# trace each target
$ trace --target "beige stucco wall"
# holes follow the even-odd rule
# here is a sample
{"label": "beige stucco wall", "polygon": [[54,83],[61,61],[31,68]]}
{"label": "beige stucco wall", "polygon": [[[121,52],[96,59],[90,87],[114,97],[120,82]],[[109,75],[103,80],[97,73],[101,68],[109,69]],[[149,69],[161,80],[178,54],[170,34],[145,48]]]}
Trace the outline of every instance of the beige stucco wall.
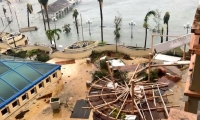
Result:
{"label": "beige stucco wall", "polygon": [[26,46],[21,48],[23,49],[21,50],[27,50],[28,51],[32,50],[37,49],[49,52],[52,50],[48,47],[44,46]]}
{"label": "beige stucco wall", "polygon": [[[33,87],[31,88],[23,94],[14,100],[6,106],[0,110],[0,120],[3,120],[10,116],[10,115],[16,111],[26,103],[28,102],[41,92],[42,92],[42,90],[46,88],[46,87],[51,85],[51,84],[56,82],[61,79],[62,75],[61,71],[59,70],[56,71],[47,77],[43,80]],[[9,109],[9,113],[3,116],[1,113],[1,111],[5,108],[8,107]],[[19,105],[18,106],[13,108],[12,103],[16,101],[17,100],[19,101]],[[22,96],[25,94],[29,95],[28,96],[28,99],[24,100],[22,100]],[[31,94],[31,92],[30,91],[34,88],[36,89],[36,93],[35,94]],[[37,86],[41,83],[43,83],[44,87],[43,85],[43,88],[39,88],[39,86]],[[51,81],[50,83],[46,83],[46,79],[49,78],[50,76],[50,81]],[[56,73],[57,75],[57,77],[55,78],[53,78],[53,74]]]}
{"label": "beige stucco wall", "polygon": [[[99,52],[104,51],[111,51],[115,52],[116,50],[116,46],[114,45],[104,45],[106,46],[101,46],[95,47],[95,48],[80,52],[67,53],[63,52],[55,52],[50,55],[50,58],[54,58],[58,57],[59,58],[74,59],[85,58],[90,56],[92,52],[92,50],[99,51]],[[131,56],[132,57],[144,57],[149,55],[147,54],[151,52],[151,50],[150,49],[146,50],[135,50],[127,48],[123,46],[118,46],[118,52],[126,54]]]}

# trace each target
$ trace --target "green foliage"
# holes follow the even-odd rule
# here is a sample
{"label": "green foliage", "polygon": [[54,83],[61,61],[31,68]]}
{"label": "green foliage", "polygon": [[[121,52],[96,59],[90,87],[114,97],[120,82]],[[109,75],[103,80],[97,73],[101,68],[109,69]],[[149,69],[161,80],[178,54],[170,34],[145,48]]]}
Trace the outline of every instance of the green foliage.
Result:
{"label": "green foliage", "polygon": [[118,32],[122,29],[120,27],[122,19],[120,16],[115,16],[114,22],[115,26],[115,29],[114,34],[116,38],[119,38],[120,37],[120,33]]}
{"label": "green foliage", "polygon": [[74,9],[73,13],[73,17],[76,19],[79,14],[80,13],[76,10],[78,9]]}
{"label": "green foliage", "polygon": [[31,15],[33,12],[33,8],[31,4],[27,3],[27,10]]}
{"label": "green foliage", "polygon": [[102,56],[102,54],[105,54],[102,52],[98,52],[93,50],[91,55],[90,56],[92,62],[96,61],[96,60]]}
{"label": "green foliage", "polygon": [[38,0],[38,1],[41,5],[45,7],[46,5],[47,7],[48,1],[49,0]]}
{"label": "green foliage", "polygon": [[163,19],[164,23],[164,24],[168,24],[168,22],[170,18],[170,16],[169,12],[166,12]]}
{"label": "green foliage", "polygon": [[[151,82],[155,82],[155,79],[158,78],[158,70],[156,69],[152,70],[150,72],[150,80]],[[144,78],[144,80],[148,80],[148,75],[145,71],[143,74]]]}
{"label": "green foliage", "polygon": [[54,39],[55,35],[57,36],[57,40],[61,39],[60,38],[60,35],[57,33],[60,32],[61,34],[61,29],[58,28],[58,29],[47,30],[46,33],[46,37],[47,35],[48,40],[52,41]]}
{"label": "green foliage", "polygon": [[38,54],[38,50],[36,49],[29,51],[25,54],[27,54],[27,58],[28,56],[29,58],[33,56]]}
{"label": "green foliage", "polygon": [[63,27],[63,32],[69,33],[71,31],[70,24],[65,24]]}
{"label": "green foliage", "polygon": [[155,11],[156,13],[153,19],[156,24],[155,29],[154,27],[155,31],[155,32],[160,33],[161,30],[160,29],[161,23],[160,22],[162,21],[161,14],[161,10],[160,12],[157,8]]}
{"label": "green foliage", "polygon": [[28,51],[21,51],[15,52],[15,51],[11,49],[12,50],[9,50],[7,51],[8,55],[16,57],[25,58],[26,58],[26,52]]}
{"label": "green foliage", "polygon": [[92,75],[92,77],[93,81],[99,80],[98,79],[108,75],[108,72],[104,70],[100,70],[102,71],[95,71]]}
{"label": "green foliage", "polygon": [[43,62],[47,62],[50,58],[48,54],[37,54],[37,60]]}
{"label": "green foliage", "polygon": [[128,73],[127,72],[117,71],[119,70],[115,71],[114,72],[114,77],[118,79],[120,79],[116,82],[123,84],[125,84],[124,81],[126,81],[128,77]]}
{"label": "green foliage", "polygon": [[103,42],[98,43],[99,46],[103,46],[107,44],[107,43],[103,41]]}
{"label": "green foliage", "polygon": [[149,25],[148,24],[148,20],[151,15],[154,15],[155,17],[156,13],[154,10],[152,10],[148,12],[145,17],[143,27],[148,29]]}
{"label": "green foliage", "polygon": [[[112,109],[114,110],[111,115],[112,117],[116,118],[119,112],[119,109],[114,109],[116,110]],[[126,114],[121,112],[120,113],[118,117],[119,118],[121,119],[119,120],[124,120],[126,116]]]}

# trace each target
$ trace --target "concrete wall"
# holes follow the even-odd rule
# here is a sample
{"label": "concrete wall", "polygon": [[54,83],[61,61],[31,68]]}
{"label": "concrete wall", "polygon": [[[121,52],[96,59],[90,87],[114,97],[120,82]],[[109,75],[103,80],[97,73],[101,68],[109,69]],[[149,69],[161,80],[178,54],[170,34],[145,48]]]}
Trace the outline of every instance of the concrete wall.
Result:
{"label": "concrete wall", "polygon": [[[67,53],[63,52],[55,52],[49,56],[51,57],[49,58],[53,58],[57,57],[59,58],[74,59],[85,58],[90,56],[92,52],[92,50],[99,51],[99,52],[104,51],[111,51],[115,52],[116,50],[116,46],[114,45],[104,45],[106,46],[101,46],[95,47],[95,48],[80,52]],[[126,54],[131,56],[132,57],[138,57],[136,56],[143,57],[148,56],[148,53],[152,52],[151,51],[150,49],[146,50],[135,50],[127,48],[123,46],[118,46],[118,52]]]}
{"label": "concrete wall", "polygon": [[28,51],[32,50],[37,49],[49,52],[52,50],[48,47],[46,46],[26,46],[21,48],[23,49],[21,50],[27,50]]}
{"label": "concrete wall", "polygon": [[[33,87],[31,88],[23,94],[10,103],[4,107],[5,108],[0,109],[0,120],[3,120],[10,116],[10,115],[16,111],[26,103],[28,102],[41,92],[44,90],[42,89],[44,89],[53,83],[54,83],[61,79],[62,75],[62,74],[60,70],[58,70],[56,71],[43,80]],[[8,109],[9,113],[8,113],[4,115],[2,115],[2,110],[5,110],[3,109]],[[12,103],[16,101],[18,101],[18,105],[15,107],[13,107]],[[27,99],[25,100],[22,99],[22,95],[23,96],[26,95],[27,97]],[[35,93],[33,94],[31,94],[31,90],[34,89],[35,89]],[[39,84],[42,83],[43,85],[43,87],[39,88]],[[47,84],[46,79],[49,78],[50,82],[48,82]],[[53,79],[53,74],[55,73],[57,77],[54,77]]]}

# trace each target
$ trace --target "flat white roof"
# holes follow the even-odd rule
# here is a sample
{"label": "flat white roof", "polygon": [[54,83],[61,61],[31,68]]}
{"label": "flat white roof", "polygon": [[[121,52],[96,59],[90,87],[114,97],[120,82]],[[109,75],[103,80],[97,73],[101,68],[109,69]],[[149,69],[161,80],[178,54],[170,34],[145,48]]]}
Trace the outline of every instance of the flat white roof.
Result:
{"label": "flat white roof", "polygon": [[120,66],[125,66],[124,62],[119,59],[115,60],[115,59],[111,60],[110,59],[111,66],[115,67]]}
{"label": "flat white roof", "polygon": [[168,55],[160,54],[156,54],[154,57],[154,59],[159,60],[171,62],[176,62],[181,60],[181,57],[170,56]]}

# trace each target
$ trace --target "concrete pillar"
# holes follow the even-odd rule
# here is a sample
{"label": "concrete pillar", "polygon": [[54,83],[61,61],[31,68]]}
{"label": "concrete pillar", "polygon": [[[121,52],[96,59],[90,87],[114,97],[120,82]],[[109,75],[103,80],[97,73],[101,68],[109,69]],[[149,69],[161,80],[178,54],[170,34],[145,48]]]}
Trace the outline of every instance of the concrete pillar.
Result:
{"label": "concrete pillar", "polygon": [[197,114],[197,112],[199,100],[198,98],[190,97],[189,96],[188,107],[188,112],[190,112],[196,114]]}
{"label": "concrete pillar", "polygon": [[194,65],[193,72],[192,73],[192,77],[190,89],[191,91],[200,92],[200,86],[199,88],[200,78],[199,76],[200,72],[200,55],[196,55],[196,59]]}

